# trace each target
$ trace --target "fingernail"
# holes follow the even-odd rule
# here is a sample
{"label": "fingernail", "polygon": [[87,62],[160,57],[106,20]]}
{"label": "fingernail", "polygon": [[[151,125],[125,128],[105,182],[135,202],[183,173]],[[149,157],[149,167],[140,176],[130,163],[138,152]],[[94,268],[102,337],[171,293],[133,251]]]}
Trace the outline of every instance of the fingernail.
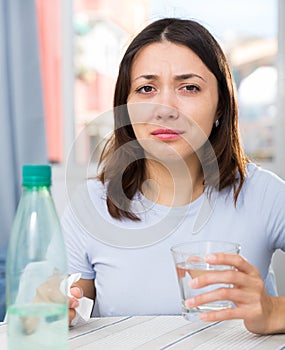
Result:
{"label": "fingernail", "polygon": [[[72,293],[73,291],[75,292],[80,295],[78,296],[80,297],[84,296],[82,294],[82,289],[76,286],[72,286],[71,289]],[[74,296],[77,297],[77,295]]]}
{"label": "fingernail", "polygon": [[217,259],[216,255],[207,255],[206,258],[207,261],[209,261],[213,262],[217,260]]}
{"label": "fingernail", "polygon": [[200,320],[205,321],[208,319],[207,313],[203,313],[199,315]]}
{"label": "fingernail", "polygon": [[77,287],[76,288],[80,294],[80,298],[81,297],[83,296],[82,291],[82,289]]}
{"label": "fingernail", "polygon": [[198,280],[196,277],[194,280],[193,278],[190,282],[190,286],[192,287],[196,287],[198,284]]}
{"label": "fingernail", "polygon": [[77,300],[73,300],[72,305],[71,303],[71,308],[75,308],[78,307],[79,303]]}
{"label": "fingernail", "polygon": [[195,299],[193,298],[191,298],[187,300],[187,304],[189,307],[193,307],[191,306],[195,305]]}

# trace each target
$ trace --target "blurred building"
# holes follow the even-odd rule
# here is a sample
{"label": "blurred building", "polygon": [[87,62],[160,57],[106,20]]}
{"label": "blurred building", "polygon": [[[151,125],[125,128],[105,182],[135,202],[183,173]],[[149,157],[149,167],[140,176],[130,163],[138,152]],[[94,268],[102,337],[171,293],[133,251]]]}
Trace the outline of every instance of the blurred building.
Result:
{"label": "blurred building", "polygon": [[114,0],[74,0],[75,61],[75,137],[80,138],[80,142],[76,142],[76,158],[78,162],[86,162],[89,158],[89,154],[93,152],[97,144],[111,126],[112,120],[108,121],[101,115],[112,109],[114,87],[120,60],[130,38],[145,25],[148,14],[148,1],[144,0],[124,0],[120,1]]}
{"label": "blurred building", "polygon": [[275,128],[277,108],[276,109],[277,89],[277,72],[276,63],[278,47],[277,38],[240,38],[236,41],[232,41],[230,47],[227,47],[226,52],[231,64],[238,92],[240,128],[245,149],[249,156],[257,161],[271,161],[275,155]]}

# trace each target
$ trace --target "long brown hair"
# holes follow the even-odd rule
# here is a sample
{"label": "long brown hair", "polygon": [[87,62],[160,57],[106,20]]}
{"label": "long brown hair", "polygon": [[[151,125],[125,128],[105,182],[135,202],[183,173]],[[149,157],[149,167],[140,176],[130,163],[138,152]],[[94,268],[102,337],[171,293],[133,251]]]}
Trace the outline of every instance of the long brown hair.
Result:
{"label": "long brown hair", "polygon": [[165,18],[150,24],[136,36],[127,49],[121,62],[114,95],[114,131],[112,136],[105,146],[99,162],[102,169],[98,177],[107,187],[107,205],[111,216],[120,219],[124,217],[134,220],[140,220],[131,210],[131,201],[136,193],[142,189],[142,185],[147,176],[143,149],[137,141],[132,127],[126,106],[131,84],[131,69],[134,58],[141,49],[147,45],[157,42],[168,41],[183,45],[194,51],[217,79],[219,98],[217,110],[217,118],[219,118],[219,126],[213,128],[209,138],[211,146],[215,153],[215,159],[206,155],[203,162],[210,169],[214,161],[218,163],[219,173],[219,180],[210,177],[205,180],[207,187],[216,186],[219,191],[229,186],[233,189],[235,204],[245,179],[246,165],[248,161],[241,146],[238,128],[238,111],[233,80],[230,69],[222,49],[208,30],[195,21],[172,18]]}

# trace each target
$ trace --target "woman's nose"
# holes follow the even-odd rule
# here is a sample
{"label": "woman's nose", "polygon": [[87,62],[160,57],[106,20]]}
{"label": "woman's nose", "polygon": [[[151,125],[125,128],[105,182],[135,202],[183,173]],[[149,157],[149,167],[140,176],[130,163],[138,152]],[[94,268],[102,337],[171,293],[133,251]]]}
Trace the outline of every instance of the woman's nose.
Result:
{"label": "woman's nose", "polygon": [[174,108],[166,105],[162,105],[158,104],[155,108],[155,113],[154,115],[156,120],[168,120],[172,119],[175,120],[178,118],[179,114],[177,110],[177,109]]}
{"label": "woman's nose", "polygon": [[179,113],[176,107],[175,100],[174,102],[175,97],[170,94],[161,94],[160,99],[159,98],[155,107],[155,114],[154,112],[155,119],[160,120],[172,119],[174,120],[178,118],[179,117]]}

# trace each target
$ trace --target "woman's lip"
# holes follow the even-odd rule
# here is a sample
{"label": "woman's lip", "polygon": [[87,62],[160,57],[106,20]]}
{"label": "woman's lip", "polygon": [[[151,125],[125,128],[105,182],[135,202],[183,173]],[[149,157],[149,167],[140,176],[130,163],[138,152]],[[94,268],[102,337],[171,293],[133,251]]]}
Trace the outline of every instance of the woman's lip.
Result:
{"label": "woman's lip", "polygon": [[173,140],[179,138],[181,134],[185,133],[184,132],[180,130],[168,129],[157,129],[150,133],[156,138],[162,140]]}
{"label": "woman's lip", "polygon": [[156,136],[157,135],[179,135],[183,134],[183,131],[179,130],[171,129],[164,128],[166,129],[157,129],[151,132],[151,134]]}

